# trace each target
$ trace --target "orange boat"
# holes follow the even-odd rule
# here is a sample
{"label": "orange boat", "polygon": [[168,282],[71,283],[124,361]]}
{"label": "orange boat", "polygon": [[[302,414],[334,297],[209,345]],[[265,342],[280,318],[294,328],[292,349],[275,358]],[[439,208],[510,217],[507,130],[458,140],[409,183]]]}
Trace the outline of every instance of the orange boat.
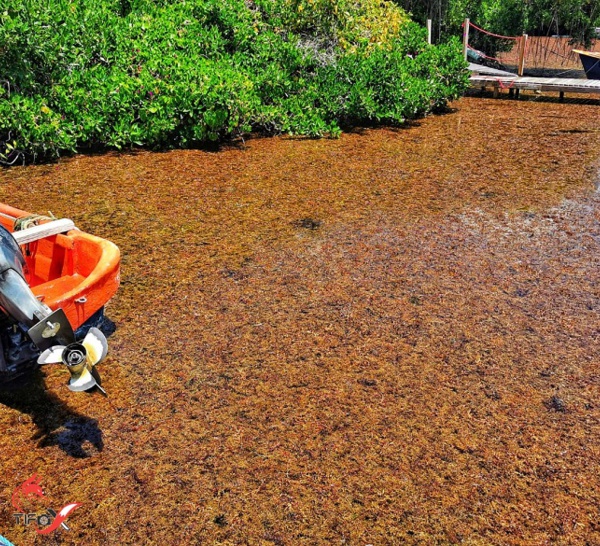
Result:
{"label": "orange boat", "polygon": [[[0,204],[0,306],[3,313],[0,318],[0,379],[8,375],[13,376],[26,366],[24,361],[38,358],[39,353],[53,346],[73,344],[79,334],[85,334],[94,321],[102,317],[103,307],[116,293],[120,280],[120,252],[116,245],[104,239],[78,230],[71,220],[37,216],[4,204]],[[17,338],[19,333],[23,339],[21,344]],[[72,363],[62,360],[68,367]],[[98,337],[104,337],[96,330]],[[105,340],[100,343],[105,347]]]}
{"label": "orange boat", "polygon": [[43,218],[38,224],[15,232],[15,223],[23,225],[23,219],[36,217],[26,212],[0,203],[0,223],[15,235],[17,242],[21,244],[26,263],[25,278],[35,296],[53,310],[62,308],[73,328],[77,329],[105,305],[116,294],[120,280],[120,253],[118,247],[111,242],[96,236],[75,229],[70,220],[55,220]]}

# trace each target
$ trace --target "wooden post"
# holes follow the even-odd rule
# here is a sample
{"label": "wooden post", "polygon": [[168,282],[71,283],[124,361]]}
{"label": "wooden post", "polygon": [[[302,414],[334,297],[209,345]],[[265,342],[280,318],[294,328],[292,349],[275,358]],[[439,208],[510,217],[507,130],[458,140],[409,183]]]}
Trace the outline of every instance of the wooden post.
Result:
{"label": "wooden post", "polygon": [[463,51],[464,59],[467,60],[467,55],[468,45],[469,35],[470,19],[466,18],[464,22],[463,37]]}
{"label": "wooden post", "polygon": [[428,44],[432,45],[432,21],[431,19],[427,19],[427,36]]}
{"label": "wooden post", "polygon": [[517,72],[518,76],[523,76],[524,70],[525,59],[525,55],[527,44],[528,35],[524,33],[521,38],[520,42],[518,64]]}

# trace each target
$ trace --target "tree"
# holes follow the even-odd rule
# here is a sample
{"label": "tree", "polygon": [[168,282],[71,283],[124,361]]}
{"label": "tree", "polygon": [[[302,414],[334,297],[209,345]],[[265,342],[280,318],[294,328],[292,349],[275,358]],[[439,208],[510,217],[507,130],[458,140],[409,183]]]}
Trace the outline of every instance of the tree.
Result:
{"label": "tree", "polygon": [[531,35],[545,35],[558,34],[571,36],[574,42],[582,43],[588,45],[595,36],[595,27],[600,26],[600,2],[596,0],[396,0],[418,23],[425,24],[426,19],[432,19],[436,30],[436,39],[444,39],[451,35],[461,34],[460,26],[466,16],[479,25],[495,33],[507,35],[519,35],[525,32]]}

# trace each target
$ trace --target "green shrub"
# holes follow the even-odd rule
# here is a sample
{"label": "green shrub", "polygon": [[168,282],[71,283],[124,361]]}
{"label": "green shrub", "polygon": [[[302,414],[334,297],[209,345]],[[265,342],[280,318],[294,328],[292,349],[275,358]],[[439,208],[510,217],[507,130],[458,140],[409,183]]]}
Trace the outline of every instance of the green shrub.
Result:
{"label": "green shrub", "polygon": [[342,126],[366,123],[398,123],[442,107],[464,89],[466,82],[464,66],[457,43],[433,47],[426,45],[423,29],[407,21],[403,12],[387,2],[336,0],[185,0],[178,1],[139,0],[0,0],[0,161],[9,164],[19,160],[49,157],[82,149],[137,147],[185,147],[259,130],[273,133],[286,132],[313,136],[338,135]]}

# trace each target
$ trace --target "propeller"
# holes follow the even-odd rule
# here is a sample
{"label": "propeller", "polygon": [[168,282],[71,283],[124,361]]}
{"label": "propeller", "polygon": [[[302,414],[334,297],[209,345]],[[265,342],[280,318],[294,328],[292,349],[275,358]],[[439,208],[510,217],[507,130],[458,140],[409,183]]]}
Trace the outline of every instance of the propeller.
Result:
{"label": "propeller", "polygon": [[81,342],[73,342],[66,345],[55,345],[45,350],[38,358],[38,364],[64,363],[72,376],[67,384],[70,390],[76,392],[85,391],[95,386],[106,396],[105,390],[101,386],[101,380],[95,366],[104,359],[108,351],[108,346],[106,338],[98,328],[92,327]]}

